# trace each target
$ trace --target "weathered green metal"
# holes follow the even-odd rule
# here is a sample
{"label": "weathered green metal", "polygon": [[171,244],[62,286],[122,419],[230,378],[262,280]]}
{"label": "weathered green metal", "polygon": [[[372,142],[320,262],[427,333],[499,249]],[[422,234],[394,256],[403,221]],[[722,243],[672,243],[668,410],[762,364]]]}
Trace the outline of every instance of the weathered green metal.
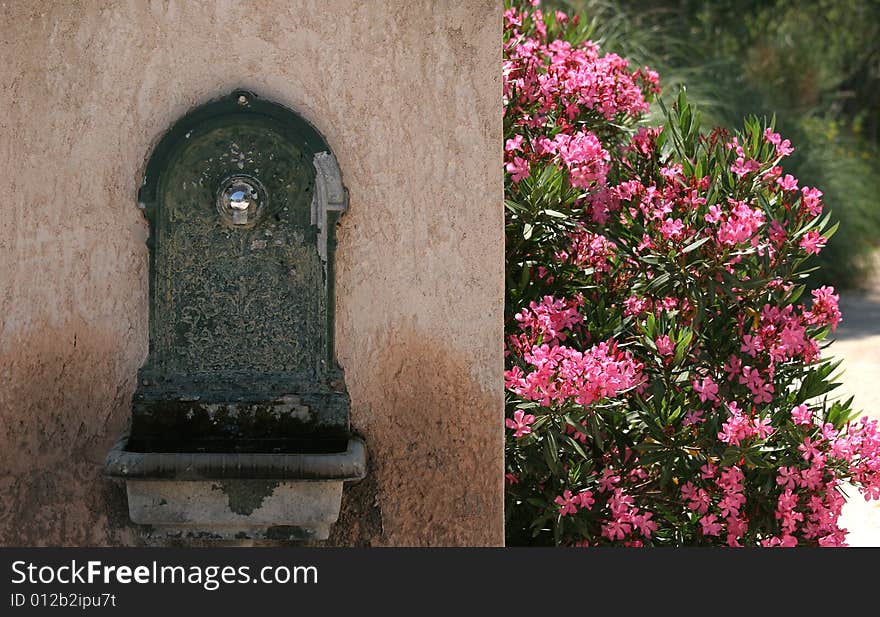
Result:
{"label": "weathered green metal", "polygon": [[344,205],[340,182],[335,190],[322,184],[322,170],[336,163],[320,134],[294,112],[241,90],[187,114],[161,139],[149,161],[138,199],[150,224],[150,347],[134,398],[130,451],[316,451],[345,449],[348,435],[349,399],[333,351],[334,223]]}

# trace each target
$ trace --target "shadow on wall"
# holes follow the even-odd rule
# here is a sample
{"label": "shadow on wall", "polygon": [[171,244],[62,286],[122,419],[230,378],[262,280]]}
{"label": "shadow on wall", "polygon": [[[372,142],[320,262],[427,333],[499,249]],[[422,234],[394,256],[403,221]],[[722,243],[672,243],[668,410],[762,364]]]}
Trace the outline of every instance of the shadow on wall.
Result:
{"label": "shadow on wall", "polygon": [[[420,331],[411,323],[392,328],[383,336],[372,337],[380,354],[374,367],[362,367],[363,375],[345,372],[353,400],[353,426],[371,445],[369,473],[365,481],[346,487],[341,518],[331,533],[330,544],[343,545],[465,546],[492,545],[503,541],[503,523],[493,499],[500,493],[503,480],[503,437],[501,417],[494,417],[502,394],[500,383],[496,391],[483,389],[470,369],[473,362],[449,345]],[[369,376],[369,382],[361,382],[362,376]]]}
{"label": "shadow on wall", "polygon": [[14,343],[7,354],[0,357],[4,383],[0,401],[0,440],[0,546],[75,546],[130,545],[138,541],[129,521],[123,488],[105,481],[102,474],[103,460],[106,450],[126,420],[128,401],[133,390],[135,374],[128,375],[118,338],[81,324],[56,330],[44,329]]}

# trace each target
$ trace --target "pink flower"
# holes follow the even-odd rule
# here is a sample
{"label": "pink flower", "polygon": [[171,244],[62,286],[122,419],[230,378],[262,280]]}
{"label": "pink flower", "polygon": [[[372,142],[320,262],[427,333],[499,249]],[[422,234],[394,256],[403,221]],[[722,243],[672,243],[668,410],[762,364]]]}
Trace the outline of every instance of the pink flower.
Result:
{"label": "pink flower", "polygon": [[781,136],[777,133],[773,132],[772,128],[767,127],[764,132],[764,137],[766,141],[772,144],[777,145],[781,143]]}
{"label": "pink flower", "polygon": [[610,540],[622,540],[631,532],[631,525],[630,521],[619,519],[609,521],[602,527],[602,535],[606,537]]}
{"label": "pink flower", "polygon": [[774,220],[770,223],[769,236],[772,243],[778,248],[784,243],[788,236],[788,234],[778,220]]}
{"label": "pink flower", "polygon": [[589,266],[595,271],[600,273],[609,271],[611,267],[611,261],[615,253],[616,245],[604,236],[593,232],[584,231],[571,234],[572,241],[569,254],[561,252],[556,255],[560,261],[569,260],[579,266]]}
{"label": "pink flower", "polygon": [[508,418],[504,421],[508,429],[515,430],[514,437],[519,438],[532,432],[530,425],[536,420],[535,416],[530,414],[526,415],[523,411],[518,409],[514,413],[514,418],[512,419]]}
{"label": "pink flower", "polygon": [[615,475],[613,470],[609,469],[604,469],[601,477],[598,482],[600,492],[608,492],[613,490],[615,486],[619,483],[621,479],[619,475]]}
{"label": "pink flower", "polygon": [[764,136],[767,141],[775,146],[776,154],[777,157],[789,156],[793,151],[789,140],[787,138],[783,141],[781,137],[778,133],[774,133],[771,128],[767,128],[764,133]]}
{"label": "pink flower", "polygon": [[768,403],[772,401],[774,390],[774,386],[770,383],[763,383],[752,390],[754,395],[754,402],[757,404]]}
{"label": "pink flower", "polygon": [[514,137],[507,140],[505,144],[505,151],[509,152],[512,151],[520,151],[523,141],[523,135],[515,135]]}
{"label": "pink flower", "polygon": [[733,151],[740,157],[746,156],[745,155],[743,147],[739,144],[738,137],[734,136],[731,141],[725,144],[726,150],[735,150]]}
{"label": "pink flower", "polygon": [[783,177],[776,180],[777,184],[785,191],[794,191],[798,190],[798,180],[788,173]]}
{"label": "pink flower", "polygon": [[720,226],[717,233],[719,242],[729,247],[749,241],[765,223],[765,214],[760,208],[753,208],[741,201],[728,200],[732,206],[730,216]]}
{"label": "pink flower", "polygon": [[729,358],[728,362],[723,365],[723,369],[728,375],[728,381],[730,381],[741,372],[742,364],[739,358],[732,354]]}
{"label": "pink flower", "polygon": [[581,508],[588,509],[592,508],[595,502],[592,491],[586,490],[578,494],[576,498]]}
{"label": "pink flower", "polygon": [[805,330],[803,326],[793,320],[788,323],[786,323],[779,335],[780,342],[788,352],[789,356],[793,356],[796,352],[803,348],[805,341]]}
{"label": "pink flower", "polygon": [[[678,305],[678,299],[674,297],[670,296],[665,296],[659,303],[662,308],[667,311],[671,311],[676,309]],[[687,300],[683,298],[682,303],[682,310],[687,310]]]}
{"label": "pink flower", "polygon": [[841,534],[830,534],[819,539],[819,545],[822,547],[846,547],[845,535]]}
{"label": "pink flower", "polygon": [[751,159],[747,160],[742,157],[738,157],[735,162],[730,168],[732,172],[741,178],[748,174],[756,171],[760,168],[760,164],[756,161]]}
{"label": "pink flower", "polygon": [[822,211],[822,203],[820,200],[823,195],[821,190],[814,188],[810,188],[805,186],[802,189],[803,200],[802,198],[802,207],[813,217],[818,216]]}
{"label": "pink flower", "polygon": [[674,345],[668,335],[663,335],[655,339],[655,344],[659,353],[663,356],[669,356],[673,355],[675,350]]}
{"label": "pink flower", "polygon": [[689,410],[686,414],[683,420],[683,424],[686,426],[702,423],[703,421],[704,410],[696,409],[698,410]]}
{"label": "pink flower", "polygon": [[791,144],[790,140],[786,139],[780,143],[776,145],[776,157],[782,157],[790,155],[794,150]]}
{"label": "pink flower", "polygon": [[505,22],[509,25],[516,27],[522,27],[522,16],[514,9],[512,8],[505,11],[504,14]]}
{"label": "pink flower", "polygon": [[570,490],[565,490],[562,496],[559,496],[553,501],[560,506],[559,513],[561,516],[565,516],[569,514],[576,514],[578,509],[577,506],[580,502],[580,498],[577,496],[573,496]]}
{"label": "pink flower", "polygon": [[705,376],[702,381],[694,380],[692,384],[694,391],[698,393],[702,403],[708,400],[715,401],[719,400],[717,395],[719,389],[717,384],[715,384],[711,376]]}
{"label": "pink flower", "polygon": [[827,240],[816,231],[808,231],[801,239],[799,246],[805,250],[809,254],[818,254],[826,244]]}
{"label": "pink flower", "polygon": [[639,298],[635,296],[631,296],[624,301],[624,315],[640,315],[648,310],[649,304],[647,300]]}
{"label": "pink flower", "polygon": [[817,442],[813,442],[810,437],[806,437],[801,445],[798,446],[798,448],[802,453],[803,458],[808,461],[812,458],[820,455],[820,451],[816,448]]}
{"label": "pink flower", "polygon": [[532,141],[535,154],[540,156],[545,155],[556,155],[556,143],[545,136],[541,136]]}
{"label": "pink flower", "polygon": [[675,165],[661,167],[660,172],[661,175],[668,183],[682,177],[683,173],[683,167],[680,163],[673,164]]}
{"label": "pink flower", "polygon": [[704,217],[707,222],[711,223],[715,223],[721,220],[722,216],[722,211],[720,207],[716,205],[712,205],[708,207],[708,212]]}
{"label": "pink flower", "polygon": [[834,288],[829,286],[823,286],[811,292],[813,299],[811,310],[804,312],[804,318],[808,324],[823,326],[830,325],[834,331],[841,320],[841,312],[838,307],[839,295],[834,294]]}
{"label": "pink flower", "polygon": [[754,392],[756,388],[760,387],[765,382],[761,376],[761,371],[750,366],[743,367],[743,372],[739,379],[739,382],[744,385]]}
{"label": "pink flower", "polygon": [[527,161],[518,156],[512,161],[507,163],[505,167],[508,172],[512,174],[512,179],[514,183],[518,183],[523,179],[529,176],[529,166]]}
{"label": "pink flower", "polygon": [[[657,94],[661,92],[659,84],[659,76],[657,72],[647,67],[643,67],[636,72],[636,75],[643,80],[651,93]],[[661,126],[658,130],[662,130]]]}
{"label": "pink flower", "polygon": [[702,534],[706,536],[718,536],[720,533],[722,528],[721,524],[717,522],[717,517],[713,514],[709,514],[700,518],[700,524],[702,528]]}
{"label": "pink flower", "polygon": [[604,185],[610,159],[610,155],[602,146],[598,138],[593,133],[580,131],[572,135],[560,132],[554,139],[559,157],[569,172],[571,185],[577,188],[588,188],[594,184]]}
{"label": "pink flower", "polygon": [[664,240],[677,240],[682,238],[683,234],[684,225],[681,219],[676,219],[668,218],[660,225],[660,232]]}
{"label": "pink flower", "polygon": [[775,482],[785,489],[791,489],[797,486],[798,476],[795,469],[792,467],[781,466]]}
{"label": "pink flower", "polygon": [[744,473],[736,466],[732,466],[724,469],[721,473],[717,483],[726,493],[734,493],[741,492],[743,488]]}
{"label": "pink flower", "polygon": [[777,510],[774,517],[782,521],[782,526],[785,531],[789,533],[796,530],[797,523],[803,521],[803,514],[794,510],[799,504],[798,496],[788,487],[779,496],[777,502]]}
{"label": "pink flower", "polygon": [[747,522],[741,518],[733,516],[727,518],[727,527],[728,533],[727,540],[728,546],[735,547],[739,547],[743,546],[738,541],[748,530]]}
{"label": "pink flower", "polygon": [[[752,429],[757,437],[760,439],[766,439],[774,432],[774,428],[772,426],[770,418],[754,419]],[[765,402],[769,402],[768,398]]]}
{"label": "pink flower", "polygon": [[729,413],[729,417],[722,425],[722,430],[717,434],[717,438],[724,443],[738,446],[744,441],[756,437],[764,440],[772,433],[773,429],[768,418],[762,419],[749,417],[740,410],[735,402],[731,402],[727,406]]}
{"label": "pink flower", "polygon": [[743,335],[743,342],[739,351],[746,353],[752,357],[754,357],[764,349],[763,344],[760,336],[758,335],[753,336],[749,335]]}
{"label": "pink flower", "polygon": [[810,425],[812,422],[812,413],[809,409],[806,404],[802,404],[795,407],[791,410],[791,415],[795,424],[804,425]]}
{"label": "pink flower", "polygon": [[687,506],[691,510],[704,515],[708,510],[711,503],[711,499],[707,491],[702,488],[696,488],[690,481],[681,486],[682,497],[688,502]]}
{"label": "pink flower", "polygon": [[578,300],[564,300],[548,295],[543,297],[540,303],[531,301],[528,309],[523,309],[514,315],[515,320],[519,323],[520,328],[525,331],[531,331],[532,336],[530,340],[534,341],[539,335],[544,343],[562,342],[567,338],[566,332],[584,320],[578,311],[579,304]]}
{"label": "pink flower", "polygon": [[657,530],[658,526],[655,522],[651,520],[653,513],[649,512],[645,512],[641,514],[636,514],[632,516],[632,522],[635,528],[637,528],[645,538],[651,538],[653,532]]}
{"label": "pink flower", "polygon": [[661,128],[657,128],[639,127],[637,133],[633,136],[632,141],[633,145],[638,152],[645,156],[649,155],[654,151],[656,139],[662,130]]}
{"label": "pink flower", "polygon": [[720,513],[724,517],[738,516],[740,508],[745,504],[746,498],[740,493],[731,493],[725,495],[719,503],[718,505]]}
{"label": "pink flower", "polygon": [[780,537],[775,536],[761,541],[761,545],[765,547],[793,547],[797,546],[797,539],[790,535],[787,534]]}
{"label": "pink flower", "polygon": [[766,182],[771,183],[776,179],[782,175],[782,168],[779,166],[774,166],[762,173],[762,177]]}
{"label": "pink flower", "polygon": [[634,361],[630,353],[617,351],[613,343],[602,342],[582,352],[562,345],[535,345],[523,353],[523,359],[535,369],[519,378],[506,380],[511,391],[529,400],[540,401],[543,406],[549,406],[551,402],[560,403],[571,400],[580,405],[589,405],[598,400],[615,396],[622,391],[642,383],[644,379],[640,372],[642,365]]}

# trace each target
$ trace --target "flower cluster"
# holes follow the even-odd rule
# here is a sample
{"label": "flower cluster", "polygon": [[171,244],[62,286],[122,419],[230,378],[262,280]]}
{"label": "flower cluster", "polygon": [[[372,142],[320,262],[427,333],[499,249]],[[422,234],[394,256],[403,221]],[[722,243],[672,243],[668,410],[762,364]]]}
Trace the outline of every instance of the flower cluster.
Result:
{"label": "flower cluster", "polygon": [[745,476],[739,467],[734,465],[720,470],[713,464],[707,463],[701,467],[699,477],[703,486],[698,487],[692,482],[686,482],[681,488],[681,498],[686,502],[686,506],[695,516],[699,522],[698,534],[704,538],[723,537],[727,545],[737,547],[741,546],[740,541],[747,530],[748,525],[742,511],[747,501],[744,484]]}
{"label": "flower cluster", "polygon": [[[505,142],[505,167],[515,184],[530,176],[532,166],[550,161],[560,164],[567,170],[571,186],[582,189],[605,185],[611,156],[594,132],[577,129],[576,121],[586,109],[594,116],[611,121],[623,116],[634,116],[648,110],[648,103],[642,93],[642,87],[657,88],[658,75],[648,69],[631,70],[628,61],[614,54],[600,55],[598,46],[591,43],[573,45],[562,39],[549,39],[543,13],[539,10],[524,13],[510,7],[505,13],[507,39],[503,66],[505,115],[515,128]],[[570,22],[561,14],[555,17],[563,25]],[[555,127],[553,131],[545,131],[552,116]]]}
{"label": "flower cluster", "polygon": [[846,541],[839,524],[843,483],[853,483],[868,498],[880,498],[880,432],[876,422],[858,419],[847,403],[831,398],[836,364],[824,356],[824,338],[842,321],[836,292],[830,286],[806,291],[806,262],[824,247],[833,230],[823,209],[821,189],[805,186],[781,166],[794,147],[771,127],[749,119],[741,132],[701,132],[698,115],[682,93],[668,110],[663,126],[641,125],[643,114],[659,92],[657,75],[579,38],[578,18],[516,3],[505,10],[504,76],[507,233],[506,388],[508,543],[590,545],[838,546]]}
{"label": "flower cluster", "polygon": [[537,345],[523,354],[523,360],[532,368],[525,374],[518,365],[506,372],[506,387],[524,399],[539,402],[544,406],[563,404],[570,401],[582,406],[588,406],[596,401],[616,396],[621,392],[637,386],[641,381],[640,371],[641,365],[634,361],[629,353],[618,351],[612,343],[603,342],[583,352],[563,345]]}
{"label": "flower cluster", "polygon": [[773,431],[769,418],[763,418],[751,417],[740,410],[735,402],[729,402],[727,406],[730,415],[722,426],[722,431],[717,434],[718,440],[724,443],[738,446],[744,441],[752,438],[767,439]]}

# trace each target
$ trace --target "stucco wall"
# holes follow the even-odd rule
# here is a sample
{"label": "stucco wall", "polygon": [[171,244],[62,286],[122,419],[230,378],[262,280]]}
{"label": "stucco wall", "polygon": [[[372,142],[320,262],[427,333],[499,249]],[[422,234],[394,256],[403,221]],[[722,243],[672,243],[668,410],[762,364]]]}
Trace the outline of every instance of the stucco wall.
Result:
{"label": "stucco wall", "polygon": [[331,543],[386,545],[478,545],[503,543],[502,375],[503,224],[501,175],[500,0],[371,1],[54,1],[6,0],[0,32],[0,296],[0,545],[138,544],[139,532],[128,523],[123,490],[100,476],[103,458],[127,421],[136,374],[147,352],[147,226],[134,201],[147,155],[168,126],[190,108],[241,86],[299,111],[325,135],[340,163],[351,204],[338,230],[337,351],[352,396],[352,425],[366,438],[372,459],[369,479],[348,488]]}

